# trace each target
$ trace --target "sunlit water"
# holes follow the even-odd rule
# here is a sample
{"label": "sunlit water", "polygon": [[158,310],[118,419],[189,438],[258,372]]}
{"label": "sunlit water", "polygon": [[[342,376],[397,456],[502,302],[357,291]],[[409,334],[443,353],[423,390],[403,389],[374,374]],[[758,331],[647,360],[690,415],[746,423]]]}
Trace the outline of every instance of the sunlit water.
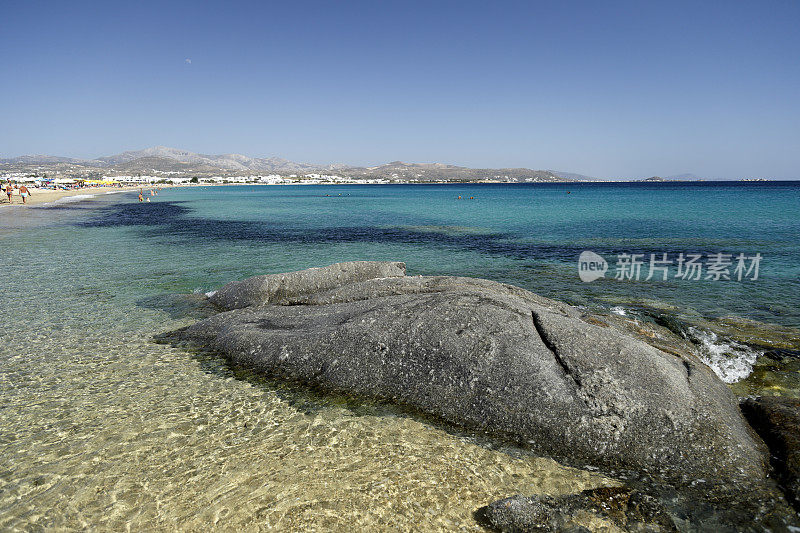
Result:
{"label": "sunlit water", "polygon": [[[206,529],[210,526],[226,529],[478,529],[470,513],[493,500],[519,493],[568,493],[610,482],[599,476],[567,468],[504,443],[429,421],[391,406],[322,395],[232,369],[221,358],[152,343],[152,335],[192,323],[206,313],[199,295],[233,279],[357,259],[406,260],[410,273],[471,275],[512,282],[540,293],[586,306],[649,300],[675,304],[709,316],[732,314],[793,326],[799,325],[798,185],[756,187],[737,185],[700,188],[615,186],[311,187],[224,187],[164,190],[148,204],[127,195],[103,196],[50,209],[0,210],[3,284],[0,311],[0,529]],[[584,248],[608,255],[624,251],[760,252],[765,257],[760,280],[751,283],[578,281],[576,259]]]}

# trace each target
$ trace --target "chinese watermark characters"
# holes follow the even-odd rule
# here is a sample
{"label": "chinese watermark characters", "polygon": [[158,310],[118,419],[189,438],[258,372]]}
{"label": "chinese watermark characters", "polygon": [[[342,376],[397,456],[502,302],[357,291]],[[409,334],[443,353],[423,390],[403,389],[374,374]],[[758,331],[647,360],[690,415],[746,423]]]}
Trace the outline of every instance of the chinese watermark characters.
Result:
{"label": "chinese watermark characters", "polygon": [[[750,256],[743,253],[729,254],[720,252],[708,254],[688,253],[669,254],[665,252],[656,254],[621,253],[616,256],[616,263],[613,270],[613,278],[617,280],[642,281],[666,281],[670,279],[718,281],[733,281],[758,280],[762,257],[760,252]],[[590,282],[605,276],[610,269],[609,264],[602,256],[591,251],[583,251],[578,260],[579,278],[585,282]]]}

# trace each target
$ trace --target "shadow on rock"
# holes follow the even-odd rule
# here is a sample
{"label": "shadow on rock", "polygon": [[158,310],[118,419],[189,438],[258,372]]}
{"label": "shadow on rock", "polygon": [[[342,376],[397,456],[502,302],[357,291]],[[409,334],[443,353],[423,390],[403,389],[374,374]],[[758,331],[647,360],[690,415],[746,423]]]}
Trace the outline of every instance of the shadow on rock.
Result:
{"label": "shadow on rock", "polygon": [[746,398],[741,405],[742,410],[750,423],[769,446],[772,458],[771,463],[774,469],[778,481],[795,509],[800,511],[800,400],[796,399],[779,397]]}

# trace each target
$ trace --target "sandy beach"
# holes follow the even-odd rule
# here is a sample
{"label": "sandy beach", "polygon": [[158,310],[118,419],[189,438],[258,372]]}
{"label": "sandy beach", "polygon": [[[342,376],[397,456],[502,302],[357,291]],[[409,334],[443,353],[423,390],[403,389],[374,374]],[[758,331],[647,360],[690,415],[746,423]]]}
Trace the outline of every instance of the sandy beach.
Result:
{"label": "sandy beach", "polygon": [[[68,197],[90,197],[90,195],[100,195],[123,192],[136,191],[142,189],[149,192],[152,187],[148,187],[127,186],[125,187],[90,187],[78,189],[64,190],[41,189],[33,187],[29,187],[30,194],[25,204],[16,189],[12,196],[10,204],[4,192],[0,201],[0,208],[9,207],[22,207],[33,206],[51,203],[57,200]],[[158,188],[167,188],[178,187],[182,185],[159,185]]]}

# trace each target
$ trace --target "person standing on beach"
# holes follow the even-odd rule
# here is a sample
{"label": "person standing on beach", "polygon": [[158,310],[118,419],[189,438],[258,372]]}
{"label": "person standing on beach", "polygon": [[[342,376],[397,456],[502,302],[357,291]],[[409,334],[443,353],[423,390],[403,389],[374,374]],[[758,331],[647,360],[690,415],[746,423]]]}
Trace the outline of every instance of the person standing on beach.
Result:
{"label": "person standing on beach", "polygon": [[12,203],[12,197],[14,189],[10,181],[9,181],[6,186],[5,191],[8,197],[9,204],[10,203]]}
{"label": "person standing on beach", "polygon": [[24,203],[25,205],[27,197],[31,194],[30,193],[27,187],[24,184],[20,186],[19,191],[20,196],[22,199],[23,205]]}

